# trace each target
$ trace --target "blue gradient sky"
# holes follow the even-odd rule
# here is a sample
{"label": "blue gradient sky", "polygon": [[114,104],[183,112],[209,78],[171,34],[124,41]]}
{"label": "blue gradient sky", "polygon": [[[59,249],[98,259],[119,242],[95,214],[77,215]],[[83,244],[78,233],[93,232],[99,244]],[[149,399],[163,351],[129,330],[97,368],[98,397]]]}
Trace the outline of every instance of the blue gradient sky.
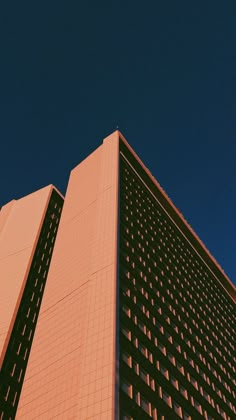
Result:
{"label": "blue gradient sky", "polygon": [[236,282],[235,253],[236,245],[236,29],[236,2],[212,0],[186,1],[162,0],[135,1],[131,0],[83,1],[21,1],[1,2],[0,11],[0,205],[25,195],[52,182],[64,193],[70,170],[96,148],[105,136],[115,130],[117,126],[154,175],[235,284]]}

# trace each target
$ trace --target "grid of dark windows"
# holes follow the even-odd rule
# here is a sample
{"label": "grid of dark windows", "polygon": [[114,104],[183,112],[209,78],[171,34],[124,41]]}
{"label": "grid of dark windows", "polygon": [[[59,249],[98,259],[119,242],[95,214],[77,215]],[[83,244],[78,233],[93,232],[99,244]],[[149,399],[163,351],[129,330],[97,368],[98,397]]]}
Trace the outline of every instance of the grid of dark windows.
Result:
{"label": "grid of dark windows", "polygon": [[54,189],[51,196],[31,266],[22,298],[6,352],[0,374],[0,420],[14,420],[20,396],[34,334],[41,304],[53,249],[62,209],[63,200]]}
{"label": "grid of dark windows", "polygon": [[235,341],[233,302],[224,289],[216,282],[213,274],[205,263],[142,180],[142,171],[138,163],[134,169],[122,155],[120,161],[120,235],[119,244],[120,302],[120,338],[120,406],[128,418],[140,418],[193,419],[202,417],[206,419],[219,418],[228,419],[236,417],[235,402],[236,398],[235,365],[233,358],[236,346]]}

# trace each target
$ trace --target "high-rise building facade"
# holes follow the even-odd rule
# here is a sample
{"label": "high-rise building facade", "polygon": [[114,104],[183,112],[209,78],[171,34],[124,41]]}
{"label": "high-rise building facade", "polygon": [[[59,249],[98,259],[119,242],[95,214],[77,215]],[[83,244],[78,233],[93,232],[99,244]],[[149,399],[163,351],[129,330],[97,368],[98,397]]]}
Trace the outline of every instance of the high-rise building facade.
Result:
{"label": "high-rise building facade", "polygon": [[220,268],[157,184],[150,176],[125,143],[121,142],[120,149],[120,191],[119,270],[119,360],[120,400],[121,418],[144,419],[152,418],[159,419],[216,419],[220,418],[231,419],[236,418],[235,403],[236,398],[235,343],[235,289],[230,283]]}
{"label": "high-rise building facade", "polygon": [[0,419],[11,419],[15,418],[26,369],[44,290],[62,208],[63,196],[51,185],[18,200],[14,200],[3,206],[0,212],[0,311],[1,315],[0,332]]}
{"label": "high-rise building facade", "polygon": [[103,144],[74,169],[71,173],[51,263],[17,412],[16,419],[142,420],[149,419],[232,419],[236,417],[235,314],[235,287],[120,133],[117,131],[104,140]]}

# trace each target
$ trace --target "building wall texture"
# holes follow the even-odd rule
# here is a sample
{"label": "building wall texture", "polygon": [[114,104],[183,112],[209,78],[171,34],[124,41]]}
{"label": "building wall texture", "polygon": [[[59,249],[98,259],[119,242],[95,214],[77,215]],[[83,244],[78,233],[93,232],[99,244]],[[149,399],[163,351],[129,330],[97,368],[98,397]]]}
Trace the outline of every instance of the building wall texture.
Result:
{"label": "building wall texture", "polygon": [[87,419],[113,419],[115,379],[116,288],[117,254],[116,240],[117,236],[118,180],[118,132],[104,140],[103,144],[93,153],[72,171],[65,200],[64,208],[39,319],[17,415],[17,419]]}
{"label": "building wall texture", "polygon": [[11,330],[20,301],[31,262],[34,250],[43,220],[43,219],[50,196],[52,186],[48,186],[33,193],[19,200],[13,200],[1,209],[0,216],[0,270],[1,274],[0,291],[1,324],[0,327],[0,352],[1,350],[0,367],[2,364],[6,347]]}
{"label": "building wall texture", "polygon": [[14,200],[3,207],[0,216],[1,242],[1,257],[0,261],[1,283],[1,341],[2,345],[1,354],[0,379],[0,420],[10,420],[15,418],[28,361],[46,281],[61,213],[63,198],[53,186],[49,186],[19,200]]}

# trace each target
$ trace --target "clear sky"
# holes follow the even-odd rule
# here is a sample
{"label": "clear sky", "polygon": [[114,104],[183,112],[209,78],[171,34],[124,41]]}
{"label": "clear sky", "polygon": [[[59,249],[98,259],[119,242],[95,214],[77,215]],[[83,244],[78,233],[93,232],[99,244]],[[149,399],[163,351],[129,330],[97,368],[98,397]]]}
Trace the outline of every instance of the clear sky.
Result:
{"label": "clear sky", "polygon": [[221,265],[232,281],[236,283],[236,33],[236,0],[146,0],[108,0],[20,1],[1,1],[0,15],[0,205],[4,204],[14,198],[18,198],[53,182],[64,194],[70,170],[96,148],[117,126]]}

